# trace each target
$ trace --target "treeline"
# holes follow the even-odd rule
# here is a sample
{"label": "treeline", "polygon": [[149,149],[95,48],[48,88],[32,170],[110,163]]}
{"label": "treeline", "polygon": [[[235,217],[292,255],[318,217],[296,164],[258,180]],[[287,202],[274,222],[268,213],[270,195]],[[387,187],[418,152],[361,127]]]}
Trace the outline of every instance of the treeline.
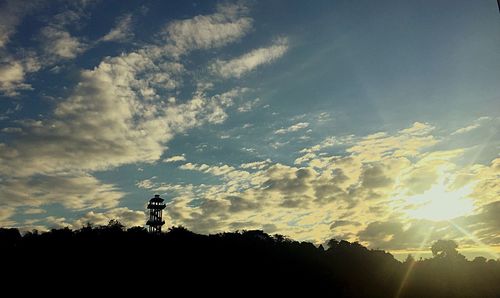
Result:
{"label": "treeline", "polygon": [[326,248],[306,242],[297,242],[280,235],[270,235],[257,230],[207,235],[195,234],[182,227],[174,227],[159,235],[150,234],[143,227],[124,228],[118,221],[112,221],[106,226],[86,226],[74,231],[67,228],[53,230],[43,233],[31,232],[21,235],[17,229],[0,229],[0,247],[2,271],[4,285],[11,285],[27,279],[52,284],[78,285],[84,288],[104,288],[122,291],[135,289],[171,291],[180,291],[185,294],[193,291],[225,296],[232,295],[264,294],[322,293],[329,297],[500,297],[500,261],[479,257],[470,261],[457,252],[457,246],[453,241],[439,240],[432,247],[433,258],[415,261],[411,256],[404,262],[400,262],[387,252],[368,249],[358,243],[330,240]]}

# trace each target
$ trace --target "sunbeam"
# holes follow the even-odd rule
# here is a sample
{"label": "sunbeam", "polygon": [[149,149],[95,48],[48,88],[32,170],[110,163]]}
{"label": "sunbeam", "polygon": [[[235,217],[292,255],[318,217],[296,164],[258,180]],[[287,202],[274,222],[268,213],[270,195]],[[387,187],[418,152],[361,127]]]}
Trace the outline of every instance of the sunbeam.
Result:
{"label": "sunbeam", "polygon": [[401,281],[401,283],[395,296],[395,298],[399,298],[400,297],[409,277],[416,263],[415,260],[420,257],[421,252],[429,239],[434,230],[434,227],[431,227],[428,233],[426,233],[422,241],[419,246],[419,248],[414,260],[410,263]]}
{"label": "sunbeam", "polygon": [[500,254],[496,253],[491,247],[484,243],[478,238],[474,235],[458,225],[451,220],[448,222],[469,239],[473,241],[477,246],[481,248],[485,251],[492,257],[495,259],[499,259],[500,258]]}

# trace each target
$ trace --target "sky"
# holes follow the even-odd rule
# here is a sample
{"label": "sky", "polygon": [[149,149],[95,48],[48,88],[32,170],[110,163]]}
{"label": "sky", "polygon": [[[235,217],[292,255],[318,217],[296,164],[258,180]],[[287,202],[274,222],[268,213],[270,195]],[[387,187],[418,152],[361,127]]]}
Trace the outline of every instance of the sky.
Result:
{"label": "sky", "polygon": [[114,218],[128,226],[145,225],[147,200],[159,193],[168,205],[164,211],[165,227],[181,225],[200,233],[258,229],[321,245],[331,238],[357,241],[371,248],[384,249],[398,255],[425,253],[436,239],[455,239],[464,253],[498,259],[500,252],[500,107],[500,16],[495,0],[381,1],[228,1],[9,1],[0,1],[0,226],[17,227],[24,231],[66,227],[77,229],[87,223],[103,224]]}

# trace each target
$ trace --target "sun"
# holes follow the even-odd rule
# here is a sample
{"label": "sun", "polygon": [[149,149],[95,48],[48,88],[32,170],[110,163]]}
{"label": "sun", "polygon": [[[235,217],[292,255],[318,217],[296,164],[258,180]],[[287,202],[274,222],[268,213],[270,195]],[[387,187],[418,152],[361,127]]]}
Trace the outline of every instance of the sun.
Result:
{"label": "sun", "polygon": [[406,201],[416,207],[406,211],[407,215],[413,218],[418,218],[439,221],[450,220],[457,217],[467,215],[472,213],[474,208],[473,202],[469,196],[472,192],[472,185],[467,185],[459,189],[449,191],[447,185],[444,183],[445,179],[441,179],[438,183],[434,184],[431,188],[424,192],[424,193],[412,196],[406,198]]}

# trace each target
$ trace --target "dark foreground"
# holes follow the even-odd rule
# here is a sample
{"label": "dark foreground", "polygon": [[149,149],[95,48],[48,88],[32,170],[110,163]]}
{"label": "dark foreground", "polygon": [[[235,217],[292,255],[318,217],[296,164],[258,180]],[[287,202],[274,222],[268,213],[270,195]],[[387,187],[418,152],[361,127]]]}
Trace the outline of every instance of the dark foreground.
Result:
{"label": "dark foreground", "polygon": [[54,292],[69,287],[71,297],[91,291],[97,296],[110,291],[116,294],[137,291],[143,296],[188,296],[195,293],[201,293],[208,297],[215,295],[237,297],[251,295],[266,296],[270,294],[300,294],[311,297],[321,293],[328,297],[500,297],[500,261],[481,258],[469,261],[457,253],[451,242],[442,241],[433,247],[435,258],[415,261],[411,257],[402,263],[386,252],[368,249],[357,243],[331,240],[327,249],[318,248],[309,243],[292,241],[279,235],[271,236],[260,231],[247,231],[239,233],[226,233],[206,236],[195,234],[183,228],[173,228],[161,235],[148,234],[143,228],[136,227],[126,230],[117,222],[112,222],[106,227],[85,227],[79,230],[60,229],[41,234],[37,233],[28,233],[22,236],[14,229],[0,229],[0,245],[3,289],[11,286],[24,292],[32,284],[46,292]]}

